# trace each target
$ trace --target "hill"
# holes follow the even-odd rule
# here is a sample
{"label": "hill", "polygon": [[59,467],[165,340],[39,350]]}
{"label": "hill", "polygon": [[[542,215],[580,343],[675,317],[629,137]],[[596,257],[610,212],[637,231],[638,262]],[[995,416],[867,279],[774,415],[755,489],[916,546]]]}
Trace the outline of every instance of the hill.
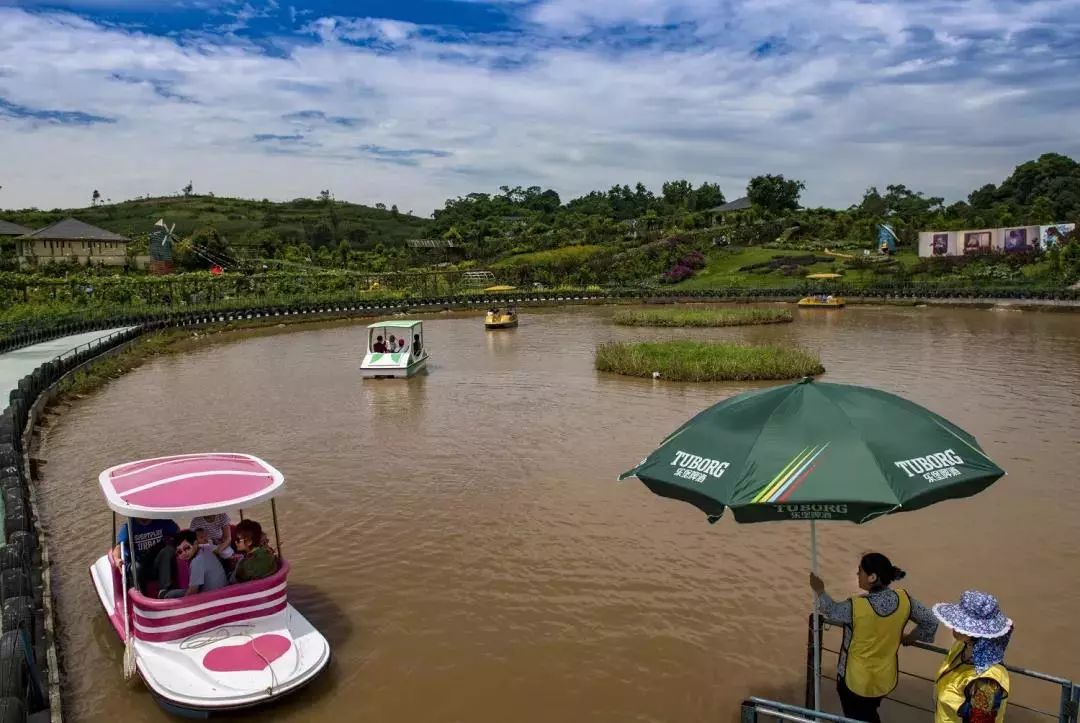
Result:
{"label": "hill", "polygon": [[430,224],[428,220],[392,209],[374,208],[324,197],[316,199],[296,199],[285,203],[199,195],[189,195],[131,200],[117,203],[100,203],[87,208],[42,210],[34,209],[0,211],[1,219],[36,229],[71,216],[100,227],[135,239],[144,236],[158,219],[164,218],[168,224],[176,223],[176,235],[183,238],[212,229],[233,247],[274,246],[306,243],[313,248],[336,246],[343,241],[355,249],[373,248],[378,244],[393,245],[412,238],[423,237]]}

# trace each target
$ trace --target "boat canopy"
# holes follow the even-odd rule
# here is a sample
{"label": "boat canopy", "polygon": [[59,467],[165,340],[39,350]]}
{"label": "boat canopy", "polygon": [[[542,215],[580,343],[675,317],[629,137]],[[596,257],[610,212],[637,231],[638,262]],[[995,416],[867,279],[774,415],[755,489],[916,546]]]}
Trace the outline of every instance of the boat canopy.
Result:
{"label": "boat canopy", "polygon": [[247,507],[270,499],[280,492],[284,485],[284,475],[266,462],[249,454],[216,452],[168,456],[126,463],[109,468],[100,474],[99,482],[109,507],[116,513],[129,517],[159,519],[214,514]]}
{"label": "boat canopy", "polygon": [[368,329],[389,328],[412,328],[422,325],[422,322],[418,320],[393,320],[378,322],[368,325]]}

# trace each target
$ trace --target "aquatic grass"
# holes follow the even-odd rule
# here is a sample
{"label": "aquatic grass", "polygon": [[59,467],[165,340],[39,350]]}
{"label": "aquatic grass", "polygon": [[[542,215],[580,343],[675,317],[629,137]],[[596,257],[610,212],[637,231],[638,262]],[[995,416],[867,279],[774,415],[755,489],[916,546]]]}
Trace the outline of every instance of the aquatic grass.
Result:
{"label": "aquatic grass", "polygon": [[631,326],[674,327],[722,327],[792,322],[793,318],[791,310],[782,309],[745,307],[747,308],[695,309],[672,308],[641,310],[619,310],[613,316],[613,322],[618,325]]}
{"label": "aquatic grass", "polygon": [[773,380],[793,379],[823,373],[825,369],[816,355],[796,347],[773,345],[754,345],[726,342],[709,342],[681,340],[655,342],[613,342],[597,346],[595,364],[597,370],[630,376],[651,377],[658,371],[660,379],[691,382]]}

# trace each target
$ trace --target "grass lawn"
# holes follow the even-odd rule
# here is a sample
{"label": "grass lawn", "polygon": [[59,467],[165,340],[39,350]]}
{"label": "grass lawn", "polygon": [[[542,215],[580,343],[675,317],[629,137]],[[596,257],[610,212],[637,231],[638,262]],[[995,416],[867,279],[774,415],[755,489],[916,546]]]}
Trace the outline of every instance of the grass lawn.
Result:
{"label": "grass lawn", "polygon": [[[812,252],[780,250],[757,247],[716,249],[706,256],[707,265],[693,277],[677,284],[673,288],[686,290],[737,287],[799,287],[805,282],[804,275],[816,273],[843,273],[841,282],[851,284],[869,284],[881,279],[870,270],[843,270],[844,258],[838,257],[833,263],[821,262],[803,267],[803,274],[796,276],[788,276],[777,271],[738,271],[742,267],[753,264],[766,262],[778,256],[804,256]],[[900,263],[909,268],[919,260],[915,251],[904,251],[894,256]],[[825,256],[820,252],[813,252],[818,256]],[[855,255],[859,252],[843,251]]]}

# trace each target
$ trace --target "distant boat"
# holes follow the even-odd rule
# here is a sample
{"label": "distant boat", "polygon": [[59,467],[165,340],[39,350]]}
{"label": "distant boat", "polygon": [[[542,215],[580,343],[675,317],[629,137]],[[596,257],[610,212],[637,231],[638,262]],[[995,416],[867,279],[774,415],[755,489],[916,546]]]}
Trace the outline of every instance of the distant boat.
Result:
{"label": "distant boat", "polygon": [[485,318],[485,328],[490,330],[497,329],[513,328],[518,326],[518,317],[516,309],[510,308],[505,310],[497,309],[493,309],[488,311]]}
{"label": "distant boat", "polygon": [[[368,326],[368,342],[365,356],[361,366],[362,377],[366,379],[385,378],[409,378],[425,368],[429,357],[427,348],[423,338],[422,322],[413,320],[394,320],[374,323]],[[389,348],[392,342],[395,349]]]}

